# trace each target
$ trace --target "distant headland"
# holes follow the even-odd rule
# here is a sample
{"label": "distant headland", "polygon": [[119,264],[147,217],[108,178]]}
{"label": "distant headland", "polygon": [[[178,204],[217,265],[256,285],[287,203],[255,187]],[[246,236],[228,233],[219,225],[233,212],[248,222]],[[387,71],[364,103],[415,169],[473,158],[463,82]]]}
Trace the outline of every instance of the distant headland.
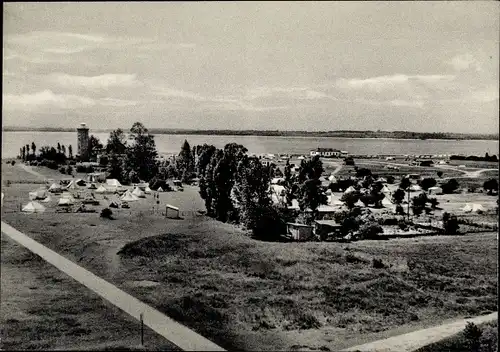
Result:
{"label": "distant headland", "polygon": [[[208,135],[227,135],[250,136],[267,136],[300,137],[328,137],[351,138],[379,138],[402,139],[420,139],[424,140],[429,139],[458,140],[499,140],[499,134],[483,134],[463,133],[441,132],[422,132],[400,131],[364,131],[348,130],[322,131],[258,130],[202,130],[180,129],[150,128],[149,131],[153,134],[163,134]],[[2,131],[11,132],[31,131],[48,132],[74,132],[76,128],[54,127],[33,127],[5,126]],[[93,129],[93,132],[109,132],[113,129]]]}

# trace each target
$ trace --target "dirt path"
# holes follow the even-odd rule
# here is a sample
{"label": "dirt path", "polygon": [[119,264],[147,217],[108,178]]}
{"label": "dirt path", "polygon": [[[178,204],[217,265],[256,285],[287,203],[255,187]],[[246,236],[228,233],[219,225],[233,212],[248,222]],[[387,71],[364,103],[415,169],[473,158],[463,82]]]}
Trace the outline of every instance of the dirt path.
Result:
{"label": "dirt path", "polygon": [[2,221],[1,224],[1,231],[8,237],[29,250],[102,297],[134,318],[140,320],[141,313],[143,316],[144,324],[183,350],[192,351],[201,350],[220,351],[224,351],[224,349],[184,326],[176,322],[167,316],[123,291],[118,288],[39,243]]}
{"label": "dirt path", "polygon": [[395,352],[412,351],[451,336],[463,330],[468,322],[472,322],[477,325],[483,323],[496,320],[498,319],[498,312],[469,319],[465,319],[435,327],[419,330],[409,333],[369,343],[348,348],[342,351],[360,351]]}

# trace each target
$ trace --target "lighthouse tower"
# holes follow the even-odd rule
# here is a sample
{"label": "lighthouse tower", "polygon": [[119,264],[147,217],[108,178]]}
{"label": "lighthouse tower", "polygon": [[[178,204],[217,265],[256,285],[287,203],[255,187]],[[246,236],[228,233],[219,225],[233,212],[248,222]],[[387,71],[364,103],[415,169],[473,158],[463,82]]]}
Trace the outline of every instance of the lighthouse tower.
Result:
{"label": "lighthouse tower", "polygon": [[89,133],[89,129],[86,125],[85,123],[81,123],[79,127],[77,129],[77,153],[79,156],[81,161],[82,160],[88,160],[88,151]]}

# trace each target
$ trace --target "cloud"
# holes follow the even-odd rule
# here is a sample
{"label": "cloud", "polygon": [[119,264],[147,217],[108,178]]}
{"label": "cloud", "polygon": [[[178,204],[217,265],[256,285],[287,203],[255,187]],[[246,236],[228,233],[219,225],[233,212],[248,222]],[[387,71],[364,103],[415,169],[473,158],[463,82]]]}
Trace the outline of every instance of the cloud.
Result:
{"label": "cloud", "polygon": [[152,91],[153,93],[162,97],[171,98],[178,98],[191,100],[198,101],[208,101],[209,99],[205,97],[195,93],[190,92],[172,88],[164,86],[153,86]]}
{"label": "cloud", "polygon": [[411,75],[397,74],[395,75],[380,76],[364,79],[357,79],[359,78],[348,79],[342,78],[338,79],[336,83],[337,87],[345,89],[369,89],[378,92],[388,89],[393,89],[402,86],[406,86],[413,83],[418,84],[424,83],[425,84],[434,84],[442,82],[448,82],[455,79],[455,75]]}
{"label": "cloud", "polygon": [[449,64],[457,71],[465,71],[469,69],[473,69],[478,72],[482,72],[482,67],[480,63],[472,54],[468,53],[465,54],[457,55],[447,62]]}
{"label": "cloud", "polygon": [[16,95],[12,94],[3,94],[3,106],[8,109],[15,110],[31,111],[40,108],[48,108],[53,107],[63,109],[72,109],[90,107],[95,105],[97,103],[93,99],[86,97],[68,94],[56,94],[49,90],[45,90],[36,93]]}
{"label": "cloud", "polygon": [[334,97],[330,96],[325,93],[320,91],[314,90],[308,87],[259,87],[252,89],[248,90],[244,98],[246,100],[255,100],[265,98],[285,98],[301,100],[311,100],[326,99],[335,99]]}
{"label": "cloud", "polygon": [[60,73],[49,75],[49,80],[58,84],[64,87],[81,87],[87,89],[108,89],[114,87],[132,87],[141,85],[142,83],[136,79],[136,74],[107,74],[96,76],[76,76]]}
{"label": "cloud", "polygon": [[22,94],[18,95],[12,94],[3,94],[3,107],[8,110],[31,111],[35,111],[54,108],[64,110],[74,110],[98,106],[125,107],[138,105],[137,101],[126,100],[107,97],[100,99],[96,99],[85,96],[82,96],[70,94],[57,94],[50,90],[45,90],[30,94]]}

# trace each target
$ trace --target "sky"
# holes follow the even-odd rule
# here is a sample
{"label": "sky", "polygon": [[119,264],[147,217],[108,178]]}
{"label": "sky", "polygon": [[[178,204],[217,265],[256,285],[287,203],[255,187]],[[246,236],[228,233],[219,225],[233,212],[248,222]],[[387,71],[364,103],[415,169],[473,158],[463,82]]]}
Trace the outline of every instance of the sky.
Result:
{"label": "sky", "polygon": [[151,128],[303,130],[315,131],[344,130],[401,130],[427,132],[499,133],[499,30],[500,6],[498,2],[333,2],[141,2],[5,3],[3,18],[3,126],[73,127],[84,121],[92,128],[129,128],[136,120]]}

